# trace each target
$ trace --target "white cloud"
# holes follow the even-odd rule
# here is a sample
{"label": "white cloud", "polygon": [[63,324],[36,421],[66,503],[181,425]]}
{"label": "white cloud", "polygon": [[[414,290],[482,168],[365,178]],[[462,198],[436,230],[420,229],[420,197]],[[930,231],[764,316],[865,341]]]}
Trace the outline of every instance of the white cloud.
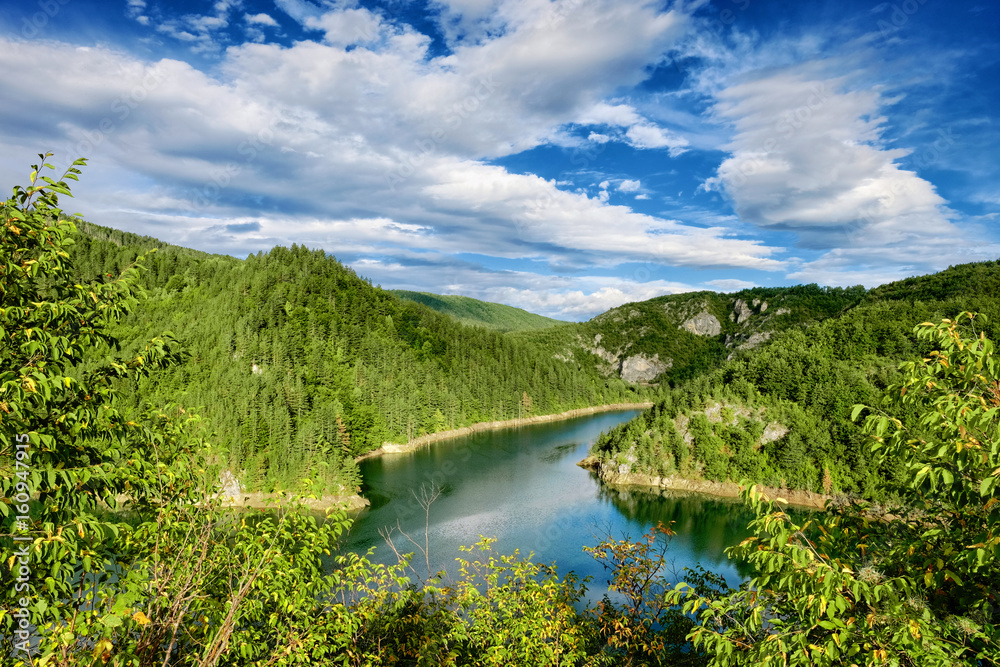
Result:
{"label": "white cloud", "polygon": [[633,147],[645,149],[668,148],[670,156],[676,156],[685,152],[689,144],[687,140],[661,128],[648,124],[641,124],[630,127],[626,132],[625,137]]}
{"label": "white cloud", "polygon": [[247,23],[255,25],[261,25],[271,27],[279,27],[278,22],[268,14],[264,13],[253,14],[255,15],[245,14],[244,19]]}
{"label": "white cloud", "polygon": [[750,77],[719,92],[715,113],[734,127],[736,133],[727,147],[731,154],[704,187],[726,192],[741,218],[763,228],[796,232],[801,246],[829,252],[789,277],[797,280],[830,275],[829,267],[852,268],[876,275],[885,267],[939,267],[947,264],[958,248],[970,245],[953,223],[945,201],[932,184],[896,163],[908,150],[886,146],[883,140],[885,99],[877,88],[855,88],[856,75],[830,76],[831,62],[811,62]]}
{"label": "white cloud", "polygon": [[576,120],[581,125],[606,125],[619,130],[613,134],[590,133],[589,140],[603,143],[612,140],[620,141],[639,149],[651,149],[668,148],[670,156],[675,157],[687,151],[690,143],[684,138],[657,126],[647,119],[643,118],[632,106],[624,104],[610,104],[604,101],[600,101],[584,111]]}
{"label": "white cloud", "polygon": [[521,271],[489,271],[476,266],[452,264],[438,268],[435,281],[428,281],[426,275],[407,262],[386,261],[372,258],[365,258],[350,264],[353,268],[376,283],[397,285],[402,289],[464,295],[482,300],[510,305],[558,319],[577,321],[585,320],[625,303],[645,300],[666,294],[675,294],[699,290],[703,287],[672,281],[659,280],[640,282],[612,276],[596,275],[584,275],[571,278]]}
{"label": "white cloud", "polygon": [[640,189],[641,185],[640,181],[638,180],[625,179],[619,183],[618,188],[621,192],[636,192]]}
{"label": "white cloud", "polygon": [[140,24],[145,26],[149,25],[150,21],[149,17],[145,14],[146,4],[145,0],[127,0],[126,15]]}
{"label": "white cloud", "polygon": [[305,23],[306,27],[321,30],[325,33],[325,43],[342,48],[357,44],[368,44],[375,41],[388,31],[391,35],[396,32],[392,27],[383,25],[381,17],[366,9],[348,9],[328,12],[318,17],[307,19]]}
{"label": "white cloud", "polygon": [[[186,14],[178,17],[159,20],[155,26],[157,31],[180,41],[190,43],[194,52],[214,52],[219,50],[219,45],[216,40],[217,34],[222,30],[228,27],[230,22],[229,14],[231,10],[238,8],[242,4],[242,0],[220,0],[213,5],[214,14]],[[146,25],[148,21],[148,17],[138,17],[139,22]]]}
{"label": "white cloud", "polygon": [[[476,42],[462,39],[450,56],[429,57],[429,38],[364,10],[338,9],[321,13],[310,3],[281,0],[281,9],[323,32],[325,43],[305,40],[289,46],[249,43],[227,48],[212,76],[174,59],[149,62],[101,46],[82,51],[64,43],[36,42],[11,47],[0,41],[0,83],[7,93],[0,102],[0,138],[6,156],[33,154],[26,146],[43,141],[68,161],[82,153],[92,158],[75,205],[94,221],[196,247],[238,255],[293,242],[313,244],[342,257],[395,259],[434,252],[434,267],[447,266],[447,257],[470,253],[502,258],[532,259],[544,266],[608,267],[635,261],[684,266],[725,266],[775,270],[785,265],[775,257],[782,250],[736,236],[722,226],[695,226],[607,204],[609,181],[597,197],[560,190],[556,182],[486,164],[490,159],[540,145],[589,112],[620,86],[638,83],[675,38],[687,18],[646,4],[586,3],[567,13],[561,3],[503,3],[504,29]],[[227,4],[216,17],[187,17],[173,25],[177,36],[185,31],[198,43],[234,9]],[[608,104],[605,115],[629,120],[621,132],[647,123],[632,110]],[[567,278],[563,290],[571,293],[579,278]],[[360,33],[366,42],[347,50]],[[632,296],[639,288],[615,288]],[[50,85],[32,85],[42,75]]]}

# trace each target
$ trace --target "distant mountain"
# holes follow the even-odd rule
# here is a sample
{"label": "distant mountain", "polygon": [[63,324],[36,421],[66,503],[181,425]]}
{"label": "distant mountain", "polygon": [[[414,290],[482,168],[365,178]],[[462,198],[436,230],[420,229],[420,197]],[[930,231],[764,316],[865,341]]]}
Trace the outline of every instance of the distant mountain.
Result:
{"label": "distant mountain", "polygon": [[398,297],[426,305],[434,310],[451,316],[465,324],[485,327],[499,331],[519,331],[539,329],[567,324],[567,322],[542,316],[508,305],[482,301],[468,297],[456,295],[439,295],[430,293],[401,290],[388,290]]}

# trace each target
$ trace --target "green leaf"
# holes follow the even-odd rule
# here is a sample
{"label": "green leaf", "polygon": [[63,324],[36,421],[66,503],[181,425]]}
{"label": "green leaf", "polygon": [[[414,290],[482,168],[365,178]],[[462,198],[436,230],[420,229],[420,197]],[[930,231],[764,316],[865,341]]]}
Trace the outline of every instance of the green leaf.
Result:
{"label": "green leaf", "polygon": [[121,626],[123,622],[121,617],[114,614],[110,614],[100,619],[100,622],[107,627],[110,628]]}

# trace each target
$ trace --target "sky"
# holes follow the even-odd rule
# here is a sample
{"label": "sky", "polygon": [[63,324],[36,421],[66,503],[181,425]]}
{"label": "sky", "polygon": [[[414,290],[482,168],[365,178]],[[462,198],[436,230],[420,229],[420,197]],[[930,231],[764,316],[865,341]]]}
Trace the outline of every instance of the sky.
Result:
{"label": "sky", "polygon": [[80,156],[89,160],[68,209],[93,222],[190,247],[239,257],[293,243],[322,249],[381,287],[471,296],[566,320],[581,321],[623,303],[679,292],[802,284],[868,287],[961,263],[1000,259],[1000,38],[1000,4],[990,1],[903,0],[899,2],[736,0],[653,2],[626,0],[235,0],[167,2],[156,0],[27,0],[0,3],[0,178],[6,189],[25,181],[38,152],[52,152],[59,171]]}

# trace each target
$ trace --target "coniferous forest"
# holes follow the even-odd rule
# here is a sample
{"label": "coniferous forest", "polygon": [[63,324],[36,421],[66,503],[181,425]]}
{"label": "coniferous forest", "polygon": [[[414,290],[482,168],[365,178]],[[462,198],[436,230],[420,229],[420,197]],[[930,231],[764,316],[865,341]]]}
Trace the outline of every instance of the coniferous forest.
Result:
{"label": "coniferous forest", "polygon": [[[585,323],[509,332],[468,323],[375,287],[319,249],[278,248],[242,260],[197,252],[84,222],[60,210],[84,160],[57,179],[46,175],[45,157],[5,203],[0,234],[0,415],[4,563],[0,567],[0,653],[18,665],[997,665],[1000,652],[1000,363],[993,341],[1000,335],[1000,262],[970,264],[868,290],[804,286],[682,295],[622,306]],[[749,578],[733,588],[709,571],[687,570],[681,583],[665,579],[672,528],[660,525],[638,542],[609,538],[586,550],[608,569],[612,597],[588,607],[583,580],[520,555],[497,554],[487,538],[459,554],[459,578],[419,577],[406,561],[388,567],[337,547],[351,520],[341,511],[320,518],[285,506],[263,513],[222,508],[216,494],[222,470],[234,472],[251,489],[319,491],[353,490],[359,481],[354,458],[382,445],[478,422],[553,413],[579,407],[649,400],[655,407],[599,438],[591,453],[609,484],[629,481],[628,476],[739,482],[753,515],[750,537],[728,552],[748,564]],[[822,492],[831,498],[822,512],[793,512],[761,486]]]}
{"label": "coniferous forest", "polygon": [[140,283],[147,295],[140,308],[116,327],[125,346],[137,346],[156,333],[169,332],[184,359],[156,378],[121,389],[134,405],[172,403],[197,407],[229,463],[249,489],[288,490],[307,477],[321,489],[357,485],[354,457],[380,447],[384,441],[405,442],[420,435],[481,422],[556,413],[575,408],[648,399],[653,393],[577,364],[566,364],[532,345],[486,327],[467,326],[428,308],[375,287],[322,251],[302,247],[278,248],[240,260],[193,251],[85,223],[76,236],[79,280],[108,279],[134,263],[140,254],[156,249],[143,259]]}

